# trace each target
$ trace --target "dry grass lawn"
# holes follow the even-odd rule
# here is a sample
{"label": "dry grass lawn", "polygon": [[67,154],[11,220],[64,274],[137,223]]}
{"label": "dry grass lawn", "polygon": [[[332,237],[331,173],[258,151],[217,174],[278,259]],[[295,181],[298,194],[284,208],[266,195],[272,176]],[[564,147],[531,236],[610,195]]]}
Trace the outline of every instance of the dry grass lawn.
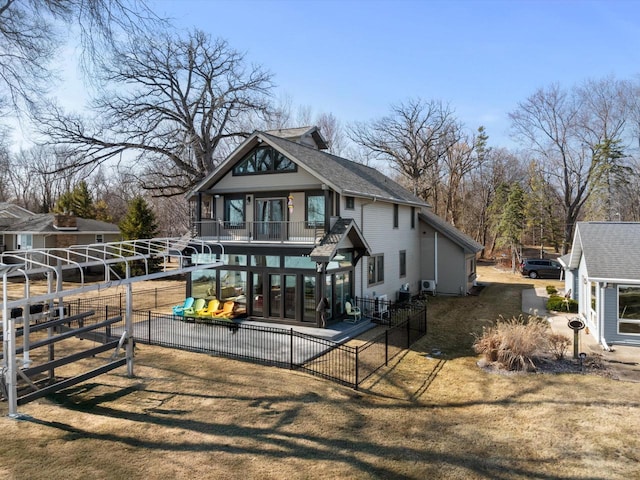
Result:
{"label": "dry grass lawn", "polygon": [[[472,352],[473,335],[500,315],[511,316],[520,312],[520,291],[529,284],[551,284],[548,280],[533,281],[486,266],[479,268],[480,281],[493,282],[478,296],[429,299],[429,335],[357,391],[301,373],[222,358],[142,345],[137,350],[135,378],[127,378],[124,369],[92,380],[62,394],[33,402],[18,409],[30,418],[16,421],[7,417],[5,403],[0,408],[0,479],[129,479],[133,478],[266,479],[370,478],[525,479],[627,479],[640,477],[640,384],[622,382],[595,375],[558,374],[494,375],[476,367],[478,357]],[[425,355],[439,349],[441,356]]]}

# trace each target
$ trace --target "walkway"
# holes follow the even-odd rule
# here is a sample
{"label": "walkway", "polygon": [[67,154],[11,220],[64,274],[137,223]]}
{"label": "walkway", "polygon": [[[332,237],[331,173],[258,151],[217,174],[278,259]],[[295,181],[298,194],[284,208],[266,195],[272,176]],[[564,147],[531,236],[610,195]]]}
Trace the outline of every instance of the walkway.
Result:
{"label": "walkway", "polygon": [[[579,334],[579,341],[580,351],[585,353],[601,355],[607,367],[619,380],[640,382],[640,347],[624,346],[616,346],[610,351],[605,351],[598,343],[595,337],[582,330]],[[572,339],[568,354],[573,356],[573,342],[574,332],[568,325],[569,320],[578,316],[572,313],[547,312],[546,307],[548,296],[545,288],[538,287],[522,290],[522,311],[526,314],[534,314],[547,317],[554,332],[563,334]]]}

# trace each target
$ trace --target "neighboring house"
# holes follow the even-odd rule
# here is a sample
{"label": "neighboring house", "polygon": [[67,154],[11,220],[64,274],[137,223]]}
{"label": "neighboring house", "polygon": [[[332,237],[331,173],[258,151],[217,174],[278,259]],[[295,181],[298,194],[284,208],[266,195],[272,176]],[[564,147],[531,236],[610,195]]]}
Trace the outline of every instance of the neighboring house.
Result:
{"label": "neighboring house", "polygon": [[17,205],[6,202],[0,202],[0,252],[6,251],[7,247],[4,230],[20,220],[28,218],[35,214]]}
{"label": "neighboring house", "polygon": [[401,292],[415,294],[426,290],[449,294],[466,294],[475,279],[475,257],[482,247],[429,211],[429,205],[377,170],[322,151],[327,147],[316,126],[267,132],[255,132],[186,196],[190,202],[194,234],[200,238],[224,244],[226,265],[214,271],[197,272],[192,275],[189,293],[195,296],[217,296],[223,300],[230,297],[246,302],[247,313],[251,318],[318,324],[319,315],[316,309],[323,296],[329,300],[328,318],[339,319],[345,317],[345,302],[367,304],[366,299],[396,301]]}
{"label": "neighboring house", "polygon": [[605,349],[614,344],[640,345],[640,223],[592,222],[580,222],[577,224],[571,252],[559,259],[565,268],[565,291],[571,290],[571,297],[578,301],[580,315],[594,336]]}
{"label": "neighboring house", "polygon": [[3,240],[4,250],[20,250],[36,248],[64,248],[75,245],[112,242],[122,240],[118,226],[110,223],[89,219],[79,218],[72,215],[52,214],[35,214],[28,212],[23,217],[17,218],[0,217],[0,234]]}

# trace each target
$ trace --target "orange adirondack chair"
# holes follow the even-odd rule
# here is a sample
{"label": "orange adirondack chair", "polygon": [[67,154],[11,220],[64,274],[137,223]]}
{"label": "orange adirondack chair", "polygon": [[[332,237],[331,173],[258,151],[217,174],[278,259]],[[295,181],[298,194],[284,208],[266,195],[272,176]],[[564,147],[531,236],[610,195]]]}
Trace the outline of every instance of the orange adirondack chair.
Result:
{"label": "orange adirondack chair", "polygon": [[213,314],[213,317],[222,318],[231,318],[234,312],[235,302],[233,301],[228,301],[224,303],[223,308],[217,311]]}

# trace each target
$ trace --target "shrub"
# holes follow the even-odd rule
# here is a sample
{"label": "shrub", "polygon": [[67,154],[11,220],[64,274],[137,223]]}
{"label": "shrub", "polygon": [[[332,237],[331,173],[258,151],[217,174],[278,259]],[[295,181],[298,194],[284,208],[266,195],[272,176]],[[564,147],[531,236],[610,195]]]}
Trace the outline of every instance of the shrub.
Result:
{"label": "shrub", "polygon": [[578,302],[572,299],[568,299],[557,295],[551,295],[547,303],[546,307],[548,311],[565,311],[574,313],[578,313]]}
{"label": "shrub", "polygon": [[542,355],[548,347],[548,339],[547,335],[549,327],[547,321],[531,316],[525,319],[521,316],[505,320],[501,318],[497,321],[495,326],[483,329],[482,335],[476,339],[473,346],[475,351],[483,355],[488,362],[497,362],[509,370],[527,371],[531,369],[535,370],[534,358]]}
{"label": "shrub", "polygon": [[546,285],[546,290],[547,294],[552,295],[553,295],[558,293],[558,291],[554,286],[550,285],[548,285],[547,287]]}
{"label": "shrub", "polygon": [[565,335],[556,333],[552,333],[548,335],[548,346],[550,353],[552,353],[557,360],[563,360],[571,342],[571,339]]}

